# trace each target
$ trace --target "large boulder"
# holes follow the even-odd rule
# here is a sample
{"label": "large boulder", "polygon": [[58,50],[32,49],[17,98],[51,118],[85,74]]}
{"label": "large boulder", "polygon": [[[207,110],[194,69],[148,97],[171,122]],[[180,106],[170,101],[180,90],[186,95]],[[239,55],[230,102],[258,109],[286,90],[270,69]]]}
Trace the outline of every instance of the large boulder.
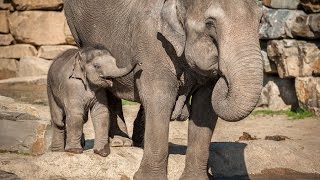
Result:
{"label": "large boulder", "polygon": [[315,112],[316,115],[320,116],[320,77],[298,77],[300,78],[296,78],[295,85],[296,91],[300,106],[304,107],[314,112]]}
{"label": "large boulder", "polygon": [[0,80],[0,94],[9,97],[22,101],[34,104],[47,104],[48,101],[47,96],[47,76],[45,75],[43,76],[37,76],[19,77]]}
{"label": "large boulder", "polygon": [[52,62],[44,59],[30,56],[31,57],[22,57],[19,62],[18,65],[17,77],[36,76],[47,75],[49,68]]}
{"label": "large boulder", "polygon": [[260,101],[259,99],[258,107],[266,107],[272,110],[279,110],[286,109],[290,108],[295,110],[299,107],[295,89],[295,83],[294,79],[282,79],[275,75],[265,75],[264,78],[264,86],[261,92]]}
{"label": "large boulder", "polygon": [[17,10],[34,10],[38,9],[47,10],[58,10],[62,9],[63,4],[63,0],[12,0],[13,4]]}
{"label": "large boulder", "polygon": [[46,59],[53,59],[60,54],[69,49],[77,49],[77,47],[69,45],[60,45],[58,46],[41,46],[38,51],[38,57]]}
{"label": "large boulder", "polygon": [[270,61],[268,57],[267,50],[267,42],[260,41],[262,42],[260,42],[261,52],[264,68],[264,72],[268,73],[269,74],[278,74],[277,69],[277,67],[274,61]]}
{"label": "large boulder", "polygon": [[9,29],[8,18],[8,13],[9,15],[8,11],[0,11],[0,33],[9,33]]}
{"label": "large boulder", "polygon": [[[51,133],[49,130],[50,128],[50,121],[45,117],[48,117],[48,108],[40,106],[37,107],[19,102],[16,102],[11,98],[0,96],[0,150],[5,151],[23,153],[31,154],[35,155],[42,154],[49,148]],[[41,114],[39,111],[46,111],[46,115]]]}
{"label": "large boulder", "polygon": [[0,46],[0,58],[11,58],[18,59],[25,56],[36,56],[37,54],[37,50],[34,46],[27,44],[15,44],[17,45],[5,46]]}
{"label": "large boulder", "polygon": [[299,4],[299,0],[262,0],[263,4],[264,5],[272,8],[281,9],[297,9]]}
{"label": "large boulder", "polygon": [[273,40],[269,41],[268,48],[267,47],[268,55],[270,60],[276,63],[279,75],[282,78],[291,77],[295,77],[310,76],[314,74],[320,74],[320,43],[315,43],[303,41],[291,40]]}
{"label": "large boulder", "polygon": [[17,66],[17,62],[18,64],[17,60],[13,59],[0,59],[0,80],[2,79],[13,78],[11,77],[16,77],[16,73],[18,69]]}
{"label": "large boulder", "polygon": [[65,30],[65,17],[63,12],[47,11],[16,11],[9,16],[9,24],[11,33],[18,42],[27,43],[38,45],[45,45],[64,44],[66,43]]}
{"label": "large boulder", "polygon": [[311,13],[319,13],[320,11],[320,5],[319,0],[300,0],[301,4],[306,12]]}
{"label": "large boulder", "polygon": [[301,37],[311,39],[316,39],[320,38],[320,14],[311,14],[307,15],[305,12],[298,10],[276,9],[272,9],[265,7],[262,8],[263,14],[261,21],[261,26],[259,32],[261,39],[270,39],[293,38]]}
{"label": "large boulder", "polygon": [[11,34],[0,34],[0,46],[6,45],[10,45],[14,40]]}

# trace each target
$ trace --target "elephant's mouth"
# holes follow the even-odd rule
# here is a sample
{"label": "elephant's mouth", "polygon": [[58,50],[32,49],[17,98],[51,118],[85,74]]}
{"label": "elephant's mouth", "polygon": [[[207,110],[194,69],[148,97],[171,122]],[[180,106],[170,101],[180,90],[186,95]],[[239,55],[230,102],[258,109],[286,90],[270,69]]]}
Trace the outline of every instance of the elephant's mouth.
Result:
{"label": "elephant's mouth", "polygon": [[100,75],[100,79],[103,83],[105,87],[112,87],[113,85],[113,79],[108,77],[101,77]]}

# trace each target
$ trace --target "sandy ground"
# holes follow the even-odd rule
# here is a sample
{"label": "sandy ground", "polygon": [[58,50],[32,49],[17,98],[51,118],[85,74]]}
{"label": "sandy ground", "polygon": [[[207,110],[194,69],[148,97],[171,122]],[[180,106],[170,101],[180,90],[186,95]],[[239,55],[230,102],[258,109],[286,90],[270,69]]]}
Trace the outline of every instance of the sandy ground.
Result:
{"label": "sandy ground", "polygon": [[[217,179],[249,179],[320,179],[320,119],[315,117],[301,120],[295,120],[289,119],[285,116],[250,116],[242,121],[234,123],[229,123],[219,119],[210,146],[209,171]],[[142,149],[134,147],[123,147],[111,148],[111,153],[108,157],[103,158],[93,154],[92,146],[94,137],[93,134],[92,123],[88,122],[85,127],[85,131],[87,142],[87,149],[83,154],[77,155],[66,153],[49,152],[40,156],[30,156],[18,154],[4,153],[0,153],[0,179],[13,179],[17,177],[24,179],[122,179],[120,180],[132,179],[134,172],[138,169],[143,153]],[[187,130],[188,122],[179,122],[175,121],[170,123],[168,178],[174,180],[179,178],[183,170],[187,145]],[[138,106],[125,106],[124,109],[130,135],[132,132],[133,121],[139,108]],[[265,136],[272,136],[274,135],[282,135],[289,138],[282,141],[265,140]],[[258,140],[239,141],[239,137],[242,136],[243,132],[249,133],[252,137],[256,137]],[[10,171],[12,174],[5,173]]]}

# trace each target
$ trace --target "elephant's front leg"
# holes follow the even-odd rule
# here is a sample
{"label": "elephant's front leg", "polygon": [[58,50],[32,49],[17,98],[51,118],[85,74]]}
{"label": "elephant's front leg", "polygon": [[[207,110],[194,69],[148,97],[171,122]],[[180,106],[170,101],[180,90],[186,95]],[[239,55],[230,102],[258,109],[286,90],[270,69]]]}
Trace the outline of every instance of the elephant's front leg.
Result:
{"label": "elephant's front leg", "polygon": [[191,115],[189,123],[188,132],[188,147],[186,155],[186,163],[184,171],[181,178],[183,180],[201,180],[208,179],[207,166],[209,155],[209,147],[211,140],[213,131],[218,117],[214,112],[211,103],[212,85],[202,87],[194,93],[192,97],[191,110]]}
{"label": "elephant's front leg", "polygon": [[110,154],[109,139],[109,133],[110,113],[108,107],[107,101],[107,97],[105,91],[104,91],[97,94],[97,101],[94,105],[91,110],[91,117],[95,132],[94,153],[104,157],[108,156]]}
{"label": "elephant's front leg", "polygon": [[[177,81],[175,77],[170,77],[171,74],[166,74],[162,73],[160,79],[155,79],[154,75],[151,82],[149,77],[147,81],[141,83],[140,91],[140,95],[145,112],[145,129],[144,152],[142,160],[138,171],[134,174],[134,179],[143,180],[149,179],[158,180],[156,179],[163,180],[167,179],[168,146],[168,138],[170,117],[174,106],[177,93],[178,85]],[[141,79],[143,82],[143,76]]]}
{"label": "elephant's front leg", "polygon": [[78,154],[83,152],[83,149],[81,145],[81,140],[83,131],[84,115],[84,108],[82,107],[77,107],[77,105],[82,104],[79,102],[75,103],[74,101],[73,103],[67,103],[71,105],[66,106],[68,107],[66,111],[66,145],[65,150],[66,152],[70,152]]}

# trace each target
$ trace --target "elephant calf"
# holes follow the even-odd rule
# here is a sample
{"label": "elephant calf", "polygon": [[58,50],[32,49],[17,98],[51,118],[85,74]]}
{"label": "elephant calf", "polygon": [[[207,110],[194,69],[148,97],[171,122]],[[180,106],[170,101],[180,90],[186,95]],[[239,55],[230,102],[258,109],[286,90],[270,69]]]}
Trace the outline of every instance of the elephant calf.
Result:
{"label": "elephant calf", "polygon": [[106,88],[113,86],[113,78],[124,76],[132,70],[135,66],[130,66],[123,68],[118,68],[116,64],[116,60],[110,55],[109,51],[100,49],[90,48],[86,48],[78,51],[74,49],[68,50],[54,60],[48,72],[48,96],[51,114],[53,130],[52,145],[52,151],[64,151],[75,153],[83,153],[83,148],[81,145],[81,138],[83,131],[83,124],[87,121],[89,109],[92,120],[94,126],[95,134],[94,153],[98,154],[101,156],[107,156],[110,152],[108,141],[109,123],[109,112],[107,100]]}

